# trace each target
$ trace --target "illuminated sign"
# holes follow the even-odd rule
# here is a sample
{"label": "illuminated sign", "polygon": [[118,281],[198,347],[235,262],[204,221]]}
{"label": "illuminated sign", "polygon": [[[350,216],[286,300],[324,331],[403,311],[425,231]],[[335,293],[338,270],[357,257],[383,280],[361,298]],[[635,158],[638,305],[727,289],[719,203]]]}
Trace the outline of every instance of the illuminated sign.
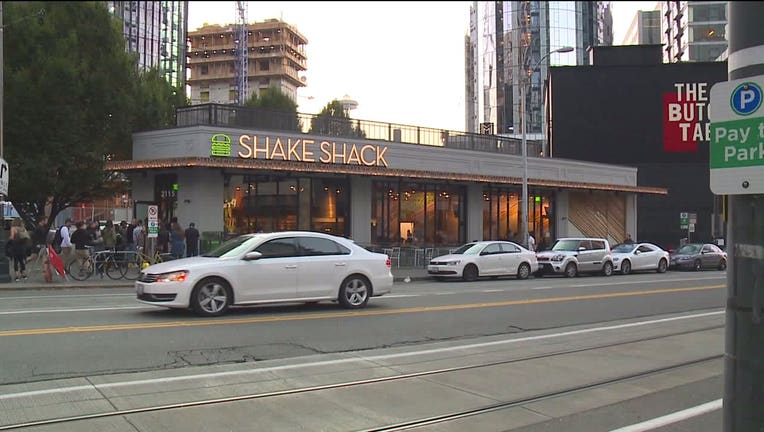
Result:
{"label": "illuminated sign", "polygon": [[[385,155],[387,150],[386,146],[329,141],[287,137],[277,137],[241,134],[238,138],[236,157],[244,159],[260,159],[318,163],[389,167]],[[211,156],[232,157],[232,140],[230,136],[223,134],[214,134],[211,139]]]}
{"label": "illuminated sign", "polygon": [[699,142],[709,142],[710,134],[708,108],[709,97],[707,83],[674,83],[675,90],[664,95],[664,152],[695,152]]}

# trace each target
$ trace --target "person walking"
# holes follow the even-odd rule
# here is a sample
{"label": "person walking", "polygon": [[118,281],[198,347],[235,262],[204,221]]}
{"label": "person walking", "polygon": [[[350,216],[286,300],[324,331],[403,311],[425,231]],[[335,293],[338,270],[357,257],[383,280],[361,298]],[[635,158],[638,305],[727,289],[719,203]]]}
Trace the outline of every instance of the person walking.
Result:
{"label": "person walking", "polygon": [[26,229],[21,218],[17,217],[13,221],[11,225],[10,236],[10,252],[13,259],[14,265],[15,281],[27,280],[26,269],[26,260],[31,250],[32,243],[30,234]]}
{"label": "person walking", "polygon": [[185,231],[186,249],[186,257],[197,256],[199,253],[199,239],[200,235],[199,231],[195,227],[195,223],[191,222],[188,227]]}
{"label": "person walking", "polygon": [[536,243],[535,238],[532,233],[529,232],[528,243],[528,250],[535,252],[536,248]]}
{"label": "person walking", "polygon": [[73,222],[71,219],[67,218],[64,225],[60,229],[61,242],[60,244],[62,260],[65,267],[74,259],[74,247],[71,241],[71,234],[70,230]]}

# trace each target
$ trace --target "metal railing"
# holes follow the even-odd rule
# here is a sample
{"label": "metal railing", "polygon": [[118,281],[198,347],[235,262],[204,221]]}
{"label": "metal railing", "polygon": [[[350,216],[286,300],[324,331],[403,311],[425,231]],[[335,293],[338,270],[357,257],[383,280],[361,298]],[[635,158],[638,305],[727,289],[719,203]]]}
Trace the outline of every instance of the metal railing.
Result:
{"label": "metal railing", "polygon": [[[203,125],[275,131],[286,131],[295,133],[354,139],[377,140],[412,144],[438,146],[461,149],[517,155],[521,155],[521,139],[502,136],[479,134],[415,126],[354,119],[342,119],[310,114],[282,112],[250,107],[210,103],[183,107],[179,107],[176,112],[176,127],[199,126]],[[540,155],[543,144],[539,141],[528,141],[528,156]]]}

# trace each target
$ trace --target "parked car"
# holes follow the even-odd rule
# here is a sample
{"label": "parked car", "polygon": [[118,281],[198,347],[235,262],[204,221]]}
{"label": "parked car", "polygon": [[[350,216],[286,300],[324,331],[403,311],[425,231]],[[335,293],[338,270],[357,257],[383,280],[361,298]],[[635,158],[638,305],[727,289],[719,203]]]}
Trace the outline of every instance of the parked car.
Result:
{"label": "parked car", "polygon": [[511,275],[515,276],[519,279],[525,279],[537,270],[538,266],[535,254],[527,249],[515,243],[506,241],[481,241],[468,243],[453,251],[449,254],[432,258],[428,265],[428,273],[438,280],[446,278],[460,278],[466,281],[473,281],[483,276],[497,277]]}
{"label": "parked car", "polygon": [[669,266],[670,258],[669,252],[664,250],[658,246],[651,243],[624,243],[613,247],[611,251],[613,260],[614,271],[625,275],[635,271],[656,271],[663,274]]}
{"label": "parked car", "polygon": [[224,314],[230,306],[272,303],[313,303],[327,300],[336,301],[345,308],[360,308],[366,305],[370,297],[383,295],[391,292],[393,281],[391,262],[387,255],[371,252],[345,238],[317,232],[292,231],[241,235],[226,242],[202,256],[180,259],[150,266],[143,270],[135,284],[138,301],[148,304],[171,308],[192,308],[198,315],[215,316]]}
{"label": "parked car", "polygon": [[699,271],[705,269],[711,269],[726,270],[727,264],[727,253],[714,244],[708,243],[691,243],[683,246],[670,254],[670,268],[689,269]]}
{"label": "parked car", "polygon": [[598,238],[561,238],[556,240],[551,249],[536,254],[539,265],[537,276],[542,276],[546,274],[562,274],[567,277],[574,277],[580,273],[600,273],[609,277],[613,271],[613,263],[609,243],[606,239]]}

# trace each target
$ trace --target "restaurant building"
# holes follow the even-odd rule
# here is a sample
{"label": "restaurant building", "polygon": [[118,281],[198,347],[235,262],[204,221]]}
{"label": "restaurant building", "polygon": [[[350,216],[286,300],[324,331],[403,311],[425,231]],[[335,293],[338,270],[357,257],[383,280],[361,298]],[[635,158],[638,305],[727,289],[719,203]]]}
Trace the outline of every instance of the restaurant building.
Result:
{"label": "restaurant building", "polygon": [[[322,125],[319,117],[298,115],[295,121],[263,121],[266,113],[249,108],[209,104],[178,109],[178,127],[134,133],[132,160],[108,162],[107,169],[125,173],[131,178],[137,217],[145,218],[147,205],[157,204],[164,222],[175,216],[184,227],[193,221],[206,237],[224,237],[247,232],[287,230],[312,230],[350,237],[360,244],[383,247],[400,245],[447,246],[482,239],[515,239],[519,231],[523,166],[519,143],[503,137],[345,119],[346,125]],[[539,243],[550,242],[557,237],[577,235],[604,237],[616,243],[637,229],[637,194],[663,195],[665,189],[638,187],[636,168],[571,160],[528,157],[529,228]]]}

